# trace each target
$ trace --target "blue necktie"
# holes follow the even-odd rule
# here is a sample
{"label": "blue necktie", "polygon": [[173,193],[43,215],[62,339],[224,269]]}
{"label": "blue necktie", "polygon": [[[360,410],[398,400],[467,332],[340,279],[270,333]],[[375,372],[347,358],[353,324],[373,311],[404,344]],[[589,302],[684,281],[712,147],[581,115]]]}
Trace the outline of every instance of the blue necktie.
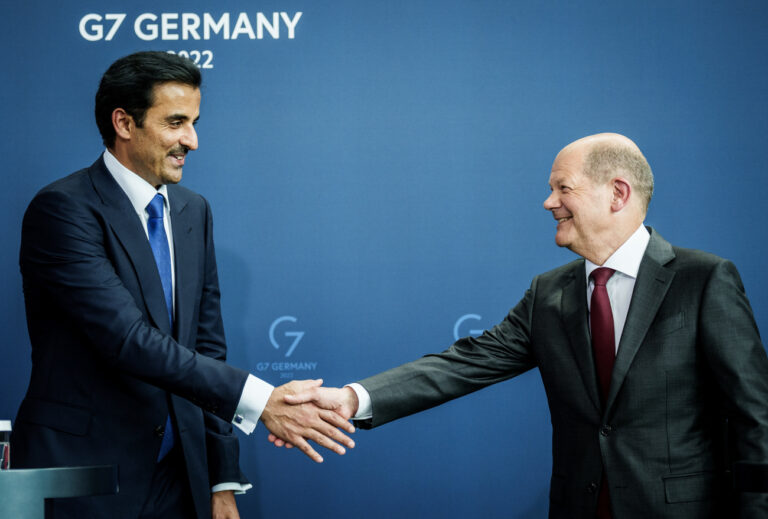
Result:
{"label": "blue necktie", "polygon": [[[170,325],[173,329],[173,309],[172,278],[170,251],[163,221],[164,213],[164,196],[158,192],[146,208],[149,216],[147,224],[148,236],[161,280],[167,308]],[[174,433],[170,415],[168,415],[164,433],[157,461],[162,460],[174,445]]]}

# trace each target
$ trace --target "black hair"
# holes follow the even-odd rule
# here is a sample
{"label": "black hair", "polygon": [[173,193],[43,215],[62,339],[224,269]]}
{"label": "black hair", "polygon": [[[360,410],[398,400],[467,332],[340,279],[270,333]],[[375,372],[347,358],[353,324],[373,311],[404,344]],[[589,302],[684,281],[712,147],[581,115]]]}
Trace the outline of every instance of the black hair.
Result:
{"label": "black hair", "polygon": [[119,59],[110,66],[101,79],[95,99],[95,114],[96,122],[105,146],[110,147],[114,145],[116,135],[112,122],[112,113],[117,108],[121,108],[131,115],[138,127],[142,127],[146,113],[153,103],[153,90],[156,85],[168,82],[177,82],[197,88],[201,85],[202,78],[198,67],[190,60],[171,53],[159,51],[145,51],[135,53]]}

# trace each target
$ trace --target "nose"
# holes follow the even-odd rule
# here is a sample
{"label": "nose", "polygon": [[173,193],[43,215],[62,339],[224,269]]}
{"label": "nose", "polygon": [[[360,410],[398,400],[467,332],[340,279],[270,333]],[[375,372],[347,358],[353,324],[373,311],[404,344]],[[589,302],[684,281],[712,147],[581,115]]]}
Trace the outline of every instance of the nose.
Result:
{"label": "nose", "polygon": [[557,199],[555,191],[552,191],[548,197],[544,200],[543,205],[544,209],[548,210],[552,210],[559,206],[559,202]]}
{"label": "nose", "polygon": [[196,150],[198,147],[198,139],[196,131],[193,125],[190,125],[187,130],[182,136],[179,142],[186,147],[191,150]]}

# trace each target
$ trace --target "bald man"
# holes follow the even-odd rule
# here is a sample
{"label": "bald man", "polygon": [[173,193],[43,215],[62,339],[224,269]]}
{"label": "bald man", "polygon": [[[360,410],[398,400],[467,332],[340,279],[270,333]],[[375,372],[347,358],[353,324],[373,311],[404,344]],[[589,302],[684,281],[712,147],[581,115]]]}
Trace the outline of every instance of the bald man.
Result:
{"label": "bald man", "polygon": [[[465,337],[440,354],[430,355],[340,389],[320,387],[286,399],[289,404],[312,401],[357,420],[362,428],[371,428],[432,407],[538,367],[547,393],[553,428],[553,462],[549,514],[550,518],[684,518],[768,517],[768,506],[763,495],[735,492],[728,471],[734,461],[768,463],[768,361],[740,278],[733,263],[705,252],[674,247],[643,223],[653,190],[653,175],[644,155],[630,139],[616,134],[599,134],[572,142],[556,156],[549,179],[551,194],[543,203],[556,221],[555,243],[578,254],[582,258],[534,278],[528,291],[503,321],[477,338]],[[271,437],[278,447],[284,443]]]}

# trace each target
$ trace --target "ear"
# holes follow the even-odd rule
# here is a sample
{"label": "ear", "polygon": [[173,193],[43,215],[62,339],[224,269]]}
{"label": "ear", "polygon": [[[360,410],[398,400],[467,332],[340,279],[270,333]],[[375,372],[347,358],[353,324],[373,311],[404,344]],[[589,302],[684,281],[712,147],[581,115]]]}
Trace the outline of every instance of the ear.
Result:
{"label": "ear", "polygon": [[617,177],[611,181],[612,187],[611,210],[614,212],[618,212],[628,205],[631,197],[632,189],[629,183],[625,178]]}
{"label": "ear", "polygon": [[122,108],[116,108],[112,113],[112,123],[117,137],[126,140],[130,140],[135,125],[132,117]]}

